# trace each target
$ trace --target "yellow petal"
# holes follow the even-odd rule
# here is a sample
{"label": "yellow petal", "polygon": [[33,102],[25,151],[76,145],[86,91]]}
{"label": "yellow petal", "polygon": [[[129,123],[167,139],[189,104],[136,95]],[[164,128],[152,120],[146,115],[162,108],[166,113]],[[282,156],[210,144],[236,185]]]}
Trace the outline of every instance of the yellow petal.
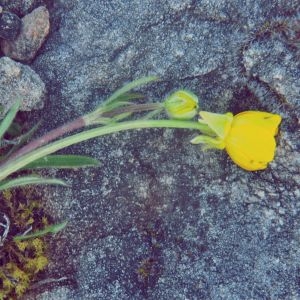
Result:
{"label": "yellow petal", "polygon": [[225,141],[226,145],[226,150],[228,154],[234,162],[242,168],[249,171],[263,170],[267,167],[269,162],[270,162],[274,159],[276,144],[275,140],[273,136],[267,128],[263,128],[259,126],[252,125],[240,125],[238,126],[232,126],[232,127]]}
{"label": "yellow petal", "polygon": [[258,126],[265,129],[269,131],[273,136],[277,134],[279,124],[280,124],[281,120],[281,116],[276,114],[266,113],[268,112],[254,111],[245,111],[234,116],[233,125],[234,126],[249,125],[253,125]]}

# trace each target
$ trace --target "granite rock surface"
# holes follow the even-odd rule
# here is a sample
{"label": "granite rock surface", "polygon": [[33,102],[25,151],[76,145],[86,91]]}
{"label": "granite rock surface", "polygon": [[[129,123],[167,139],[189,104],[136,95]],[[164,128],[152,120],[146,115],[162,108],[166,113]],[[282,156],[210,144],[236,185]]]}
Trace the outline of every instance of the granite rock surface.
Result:
{"label": "granite rock surface", "polygon": [[20,110],[25,111],[29,111],[33,109],[40,108],[43,106],[43,102],[45,98],[46,92],[45,85],[37,73],[32,69],[28,66],[14,61],[7,57],[2,57],[0,60],[0,104],[2,108],[1,115],[4,115],[9,109],[17,101],[21,102],[20,106]]}
{"label": "granite rock surface", "polygon": [[49,2],[51,29],[49,37],[32,65],[46,84],[49,96],[41,115],[45,121],[43,132],[89,111],[125,82],[146,75],[158,75],[161,80],[143,90],[151,99],[164,99],[172,90],[185,87],[199,96],[201,109],[217,112],[231,111],[235,113],[250,109],[259,109],[281,114],[283,118],[275,161],[264,172],[247,172],[235,166],[223,151],[202,151],[188,142],[195,133],[182,130],[148,130],[127,132],[91,141],[71,148],[69,152],[87,154],[100,160],[102,167],[71,172],[53,172],[72,184],[72,188],[48,188],[45,206],[57,221],[69,220],[69,226],[52,240],[51,252],[52,262],[45,277],[62,280],[38,286],[26,299],[214,299],[298,299],[300,295],[299,277],[300,267],[300,214],[299,51],[299,37],[296,27],[287,26],[299,22],[299,1],[231,1],[184,0],[152,1],[98,0]]}

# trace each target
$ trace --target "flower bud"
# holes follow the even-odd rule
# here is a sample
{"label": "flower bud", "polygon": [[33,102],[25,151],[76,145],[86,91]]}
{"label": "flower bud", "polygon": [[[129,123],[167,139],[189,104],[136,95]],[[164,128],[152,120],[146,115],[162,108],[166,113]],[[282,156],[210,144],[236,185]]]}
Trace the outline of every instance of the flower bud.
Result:
{"label": "flower bud", "polygon": [[185,120],[192,119],[197,113],[198,103],[198,99],[196,95],[188,91],[184,90],[178,90],[172,94],[166,99],[164,103],[165,109],[167,113],[170,118],[175,119]]}

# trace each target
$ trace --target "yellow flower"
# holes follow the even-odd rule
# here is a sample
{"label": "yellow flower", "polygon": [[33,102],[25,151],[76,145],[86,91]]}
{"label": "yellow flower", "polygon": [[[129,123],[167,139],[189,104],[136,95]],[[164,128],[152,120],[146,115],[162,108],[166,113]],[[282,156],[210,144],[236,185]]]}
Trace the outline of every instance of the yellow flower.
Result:
{"label": "yellow flower", "polygon": [[165,109],[170,118],[175,119],[185,120],[192,119],[197,113],[198,103],[198,99],[196,95],[188,91],[184,90],[178,90],[172,94],[166,99],[164,103]]}
{"label": "yellow flower", "polygon": [[233,161],[242,168],[249,171],[263,170],[274,158],[276,147],[276,142],[274,137],[278,131],[278,127],[281,121],[281,117],[278,115],[265,112],[255,111],[245,111],[234,116],[230,113],[224,114],[216,114],[202,111],[199,115],[203,118],[198,121],[207,125],[212,131],[211,136],[199,136],[193,139],[191,142],[196,144],[200,143],[204,144],[206,148],[212,148],[225,149]]}

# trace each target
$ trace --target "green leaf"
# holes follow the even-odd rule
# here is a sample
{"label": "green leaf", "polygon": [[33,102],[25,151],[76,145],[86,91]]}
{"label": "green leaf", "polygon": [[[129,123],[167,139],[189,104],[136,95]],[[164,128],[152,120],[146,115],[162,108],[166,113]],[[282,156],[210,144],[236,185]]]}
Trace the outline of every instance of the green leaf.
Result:
{"label": "green leaf", "polygon": [[[106,105],[119,98],[126,93],[135,88],[146,84],[151,82],[154,81],[158,80],[158,77],[154,76],[149,76],[147,77],[143,77],[139,79],[133,81],[125,85],[121,88],[117,90],[104,102],[104,105]],[[101,105],[102,107],[103,105],[103,104]]]}
{"label": "green leaf", "polygon": [[2,121],[0,125],[0,138],[1,140],[3,136],[10,126],[15,117],[20,105],[20,103],[18,100],[11,108],[5,117]]}
{"label": "green leaf", "polygon": [[124,101],[119,101],[115,102],[115,101],[111,103],[102,108],[102,112],[108,112],[115,109],[119,108],[123,106],[130,105],[131,103],[132,102]]}
{"label": "green leaf", "polygon": [[114,117],[111,119],[113,123],[114,122],[118,122],[127,118],[133,114],[130,112],[125,112],[120,114],[119,114]]}
{"label": "green leaf", "polygon": [[12,123],[8,129],[7,128],[7,132],[10,136],[15,137],[19,136],[21,134],[22,128],[17,122],[12,122]]}
{"label": "green leaf", "polygon": [[62,180],[54,178],[45,178],[38,176],[22,176],[15,179],[11,179],[5,180],[0,183],[0,191],[14,188],[27,185],[32,185],[41,184],[46,185],[44,184],[51,185],[57,185],[68,186],[68,184]]}
{"label": "green leaf", "polygon": [[17,150],[30,139],[35,132],[38,128],[40,124],[40,122],[37,124],[27,132],[24,134],[18,137],[17,142],[10,150],[5,156],[5,158],[10,156],[11,154]]}
{"label": "green leaf", "polygon": [[123,94],[116,98],[111,102],[113,102],[118,101],[116,102],[123,101],[121,102],[125,101],[129,101],[139,99],[145,98],[143,97],[145,96],[141,93],[127,92]]}
{"label": "green leaf", "polygon": [[161,108],[151,111],[141,118],[142,120],[146,120],[151,119],[160,114],[163,110],[163,108]]}
{"label": "green leaf", "polygon": [[15,236],[14,239],[16,241],[26,240],[32,238],[43,236],[46,234],[50,233],[54,234],[60,231],[65,228],[68,222],[66,220],[65,222],[48,226],[42,230],[37,231],[31,234]]}
{"label": "green leaf", "polygon": [[87,156],[77,155],[49,155],[34,161],[26,166],[24,169],[48,168],[73,168],[90,167],[99,166],[99,162],[95,159]]}

